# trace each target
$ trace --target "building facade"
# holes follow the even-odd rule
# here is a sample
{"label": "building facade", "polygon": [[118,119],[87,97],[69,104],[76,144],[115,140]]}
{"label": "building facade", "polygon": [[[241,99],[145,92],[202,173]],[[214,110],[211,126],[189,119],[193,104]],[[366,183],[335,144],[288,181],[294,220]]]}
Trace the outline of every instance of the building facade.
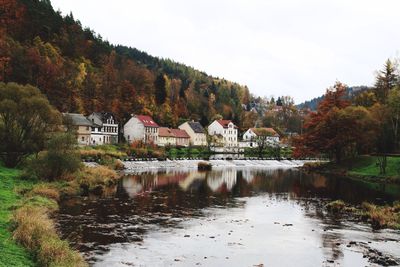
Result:
{"label": "building facade", "polygon": [[106,112],[96,112],[88,116],[88,119],[92,122],[91,133],[91,145],[109,144],[113,144],[118,143],[119,126],[117,121],[112,113]]}
{"label": "building facade", "polygon": [[184,147],[188,147],[190,144],[190,137],[186,131],[181,129],[171,129],[171,130],[175,137],[176,141],[176,146]]}
{"label": "building facade", "polygon": [[123,132],[124,136],[127,142],[130,143],[137,141],[141,141],[147,144],[158,144],[159,125],[149,116],[145,115],[135,115],[124,125]]}
{"label": "building facade", "polygon": [[175,146],[176,144],[176,139],[174,134],[171,129],[170,129],[166,127],[160,127],[159,130],[158,140],[157,145],[162,146]]}
{"label": "building facade", "polygon": [[79,145],[90,145],[91,135],[91,128],[93,125],[91,121],[87,119],[84,115],[75,113],[63,113],[66,123],[66,128],[72,127],[72,129],[76,135],[77,141]]}
{"label": "building facade", "polygon": [[243,135],[243,141],[242,143],[244,147],[257,147],[258,145],[259,138],[263,137],[263,135],[267,144],[275,145],[273,144],[279,144],[280,140],[280,137],[278,133],[272,128],[249,128]]}
{"label": "building facade", "polygon": [[185,130],[190,137],[190,145],[195,146],[207,146],[207,141],[205,131],[201,124],[199,122],[189,121],[182,124],[177,128],[184,130]]}
{"label": "building facade", "polygon": [[211,123],[208,127],[208,131],[209,135],[214,136],[218,136],[220,145],[224,147],[232,148],[234,147],[238,147],[238,128],[232,121],[228,120],[215,120],[215,121]]}

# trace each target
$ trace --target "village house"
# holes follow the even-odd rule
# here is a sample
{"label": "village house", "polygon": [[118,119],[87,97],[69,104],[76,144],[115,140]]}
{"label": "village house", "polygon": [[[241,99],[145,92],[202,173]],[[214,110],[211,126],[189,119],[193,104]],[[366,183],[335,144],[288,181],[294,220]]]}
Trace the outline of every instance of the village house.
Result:
{"label": "village house", "polygon": [[190,137],[190,144],[194,146],[205,146],[207,145],[207,141],[205,131],[201,124],[198,122],[193,121],[189,121],[182,124],[177,128],[184,130],[185,130]]}
{"label": "village house", "polygon": [[184,147],[188,147],[190,144],[190,137],[186,131],[181,129],[171,129],[171,130],[174,135],[176,139],[176,146]]}
{"label": "village house", "polygon": [[135,141],[141,141],[147,144],[157,144],[158,140],[159,129],[159,125],[149,116],[145,115],[134,115],[124,126],[123,130],[124,136],[127,142],[131,143]]}
{"label": "village house", "polygon": [[95,112],[88,116],[88,119],[92,122],[90,143],[93,145],[108,144],[113,144],[118,143],[118,132],[119,134],[118,127],[119,129],[118,123],[113,114],[108,112]]}
{"label": "village house", "polygon": [[261,137],[265,137],[265,140],[267,144],[279,144],[280,140],[280,137],[278,133],[272,128],[249,128],[243,135],[243,139],[242,146],[247,147],[256,147],[258,146],[258,142]]}
{"label": "village house", "polygon": [[72,127],[72,129],[75,133],[77,138],[77,141],[79,145],[90,145],[91,132],[91,128],[94,124],[82,114],[72,113],[63,113],[63,115],[65,119],[66,128]]}
{"label": "village house", "polygon": [[157,146],[175,146],[176,144],[176,139],[174,134],[171,129],[170,129],[166,127],[160,127],[159,130]]}
{"label": "village house", "polygon": [[238,127],[230,120],[216,120],[210,124],[208,128],[208,131],[209,135],[214,136],[220,136],[219,141],[220,145],[224,147],[238,147]]}

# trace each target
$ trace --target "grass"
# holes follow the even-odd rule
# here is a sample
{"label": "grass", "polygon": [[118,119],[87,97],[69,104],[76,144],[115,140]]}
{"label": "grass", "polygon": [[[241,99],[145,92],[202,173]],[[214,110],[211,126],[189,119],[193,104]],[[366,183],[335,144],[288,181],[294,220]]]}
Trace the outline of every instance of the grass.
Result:
{"label": "grass", "polygon": [[28,182],[24,181],[19,181],[15,178],[21,173],[19,171],[7,169],[0,166],[0,242],[0,266],[36,266],[32,255],[25,248],[15,242],[10,231],[11,227],[12,209],[15,205],[21,199],[14,189],[16,186],[21,187],[28,187],[32,185]]}
{"label": "grass", "polygon": [[80,254],[80,253],[72,249],[68,242],[60,239],[56,230],[54,222],[50,217],[52,213],[58,209],[58,201],[60,197],[60,188],[65,188],[67,184],[59,183],[41,183],[33,181],[24,180],[19,177],[21,173],[20,171],[0,167],[0,266],[42,266],[46,267],[55,266],[59,267],[88,266]]}
{"label": "grass", "polygon": [[70,183],[72,187],[77,188],[81,188],[89,192],[93,192],[101,194],[105,188],[110,186],[115,185],[120,176],[113,170],[104,166],[93,167],[95,168],[87,167],[83,168],[77,175],[76,179]]}
{"label": "grass", "polygon": [[[366,176],[384,176],[379,173],[379,166],[376,164],[378,161],[377,157],[371,156],[362,156],[352,161],[351,166],[349,170],[349,174],[352,174]],[[387,157],[387,164],[386,173],[385,177],[400,177],[400,157]]]}
{"label": "grass", "polygon": [[344,213],[351,214],[360,218],[364,221],[366,221],[370,223],[373,229],[391,228],[392,229],[400,229],[400,202],[394,202],[393,205],[378,206],[367,202],[362,203],[361,206],[356,207],[346,203],[341,200],[336,200],[331,202],[330,202],[325,206],[329,212],[336,213]]}

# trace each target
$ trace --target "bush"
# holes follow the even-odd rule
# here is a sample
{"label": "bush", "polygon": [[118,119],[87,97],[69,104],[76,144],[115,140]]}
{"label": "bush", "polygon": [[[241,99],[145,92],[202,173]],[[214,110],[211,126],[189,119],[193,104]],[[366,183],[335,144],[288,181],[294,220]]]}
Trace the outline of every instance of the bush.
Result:
{"label": "bush", "polygon": [[102,193],[104,188],[105,187],[113,185],[118,181],[119,175],[113,170],[104,166],[93,167],[95,168],[86,167],[78,173],[76,180],[72,182],[77,184],[77,185],[86,191],[91,192],[97,192]]}
{"label": "bush", "polygon": [[59,201],[60,197],[60,195],[59,190],[54,187],[48,184],[39,184],[35,186],[32,189],[29,194],[32,195],[40,196],[45,197],[52,200]]}
{"label": "bush", "polygon": [[329,211],[335,212],[339,212],[344,210],[346,206],[344,202],[341,200],[336,200],[334,201],[333,201],[327,204],[326,207]]}
{"label": "bush", "polygon": [[81,166],[81,161],[76,149],[76,138],[72,134],[66,133],[57,133],[49,140],[47,146],[48,150],[40,153],[37,157],[30,160],[27,165],[26,173],[32,174],[38,178],[45,179],[51,181],[58,179],[64,179],[78,170]]}

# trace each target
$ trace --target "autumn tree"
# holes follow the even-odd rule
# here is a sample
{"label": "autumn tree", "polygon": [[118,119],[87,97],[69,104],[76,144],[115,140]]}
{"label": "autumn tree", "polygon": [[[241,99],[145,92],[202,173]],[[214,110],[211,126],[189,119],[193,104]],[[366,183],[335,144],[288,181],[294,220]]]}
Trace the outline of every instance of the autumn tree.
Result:
{"label": "autumn tree", "polygon": [[372,124],[372,120],[367,109],[360,107],[350,107],[348,101],[343,98],[347,87],[338,81],[332,88],[328,89],[324,98],[320,103],[316,112],[310,114],[304,126],[305,132],[298,140],[295,155],[310,154],[319,154],[323,153],[336,160],[336,162],[340,162],[345,155],[355,150],[364,139],[365,134],[370,131]]}
{"label": "autumn tree", "polygon": [[15,167],[23,158],[32,153],[38,152],[43,149],[45,143],[49,133],[53,132],[61,123],[60,114],[50,104],[45,96],[40,93],[39,89],[29,85],[24,86],[13,83],[0,83],[0,147],[1,157],[7,167]]}

